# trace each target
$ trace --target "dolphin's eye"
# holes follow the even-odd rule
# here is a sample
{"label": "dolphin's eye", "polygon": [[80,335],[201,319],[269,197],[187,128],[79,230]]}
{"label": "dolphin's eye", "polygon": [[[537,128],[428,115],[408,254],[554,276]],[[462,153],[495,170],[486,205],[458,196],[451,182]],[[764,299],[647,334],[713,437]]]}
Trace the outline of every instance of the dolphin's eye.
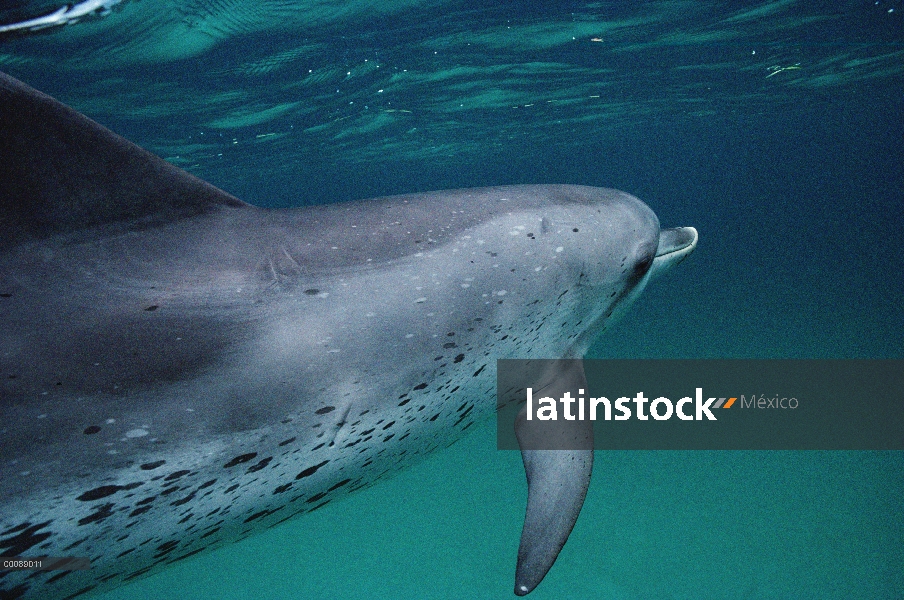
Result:
{"label": "dolphin's eye", "polygon": [[647,272],[650,268],[653,262],[653,255],[647,254],[634,265],[634,276],[638,278],[643,277]]}

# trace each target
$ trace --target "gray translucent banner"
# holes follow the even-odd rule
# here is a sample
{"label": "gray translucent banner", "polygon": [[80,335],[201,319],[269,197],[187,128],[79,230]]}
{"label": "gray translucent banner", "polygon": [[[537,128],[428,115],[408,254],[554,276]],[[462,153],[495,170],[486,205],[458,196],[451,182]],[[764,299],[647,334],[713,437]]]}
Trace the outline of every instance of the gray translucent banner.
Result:
{"label": "gray translucent banner", "polygon": [[90,569],[90,559],[86,557],[32,557],[4,556],[0,558],[0,571],[29,570],[29,571],[78,570],[85,570]]}
{"label": "gray translucent banner", "polygon": [[562,423],[577,427],[593,427],[594,448],[618,450],[904,450],[904,360],[854,360],[792,359],[762,360],[732,359],[668,360],[582,360],[587,388],[572,389],[577,362],[560,360],[499,360],[497,366],[498,448],[519,449],[514,433],[516,416],[527,405],[527,388],[531,388],[531,427],[534,434],[533,449],[562,449],[550,440],[558,438]]}

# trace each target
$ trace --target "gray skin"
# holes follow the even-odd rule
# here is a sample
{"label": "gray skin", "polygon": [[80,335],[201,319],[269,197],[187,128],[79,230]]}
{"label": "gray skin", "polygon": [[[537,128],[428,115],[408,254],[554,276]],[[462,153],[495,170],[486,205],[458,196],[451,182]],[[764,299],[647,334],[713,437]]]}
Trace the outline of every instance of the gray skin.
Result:
{"label": "gray skin", "polygon": [[[267,210],[247,205],[139,148],[19,81],[0,75],[0,554],[30,556],[87,556],[91,570],[63,572],[0,572],[0,591],[9,597],[60,598],[111,588],[202,551],[241,538],[363,488],[435,449],[451,444],[476,421],[494,414],[496,358],[581,357],[593,339],[637,296],[652,275],[680,262],[697,244],[692,228],[661,230],[655,214],[637,198],[615,190],[563,185],[519,186],[434,192],[287,210]],[[589,482],[593,451],[536,451],[522,445],[530,495],[516,573],[516,594],[526,594],[542,580],[574,526]],[[550,388],[584,380],[582,370],[550,375]]]}

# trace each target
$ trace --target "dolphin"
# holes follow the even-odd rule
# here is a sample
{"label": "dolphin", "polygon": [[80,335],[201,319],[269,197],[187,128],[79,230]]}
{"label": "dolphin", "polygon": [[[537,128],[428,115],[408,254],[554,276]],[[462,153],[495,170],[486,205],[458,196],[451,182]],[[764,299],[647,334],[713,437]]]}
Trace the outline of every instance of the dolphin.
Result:
{"label": "dolphin", "polygon": [[[697,245],[694,228],[661,229],[655,213],[637,198],[616,190],[568,185],[526,185],[432,192],[281,210],[255,208],[167,163],[20,81],[0,73],[0,555],[89,558],[90,569],[0,572],[0,593],[5,598],[71,598],[123,584],[178,561],[313,510],[373,483],[456,439],[495,410],[497,358],[581,358],[592,341],[640,292],[651,278],[683,260]],[[593,446],[567,451],[522,448],[529,497],[516,568],[515,594],[524,595],[534,589],[552,565],[578,517],[590,477]],[[549,390],[585,381],[581,366],[549,375]],[[531,435],[520,422],[518,440]]]}

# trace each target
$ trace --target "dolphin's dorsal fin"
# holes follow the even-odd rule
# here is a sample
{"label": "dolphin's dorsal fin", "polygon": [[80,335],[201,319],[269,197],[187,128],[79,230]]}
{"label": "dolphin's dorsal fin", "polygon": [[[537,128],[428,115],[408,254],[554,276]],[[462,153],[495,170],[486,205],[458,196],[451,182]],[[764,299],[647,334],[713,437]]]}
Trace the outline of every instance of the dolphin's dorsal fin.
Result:
{"label": "dolphin's dorsal fin", "polygon": [[218,206],[249,206],[234,197],[164,161],[48,96],[7,75],[0,73],[0,250],[31,239],[116,223],[146,226],[204,213]]}

